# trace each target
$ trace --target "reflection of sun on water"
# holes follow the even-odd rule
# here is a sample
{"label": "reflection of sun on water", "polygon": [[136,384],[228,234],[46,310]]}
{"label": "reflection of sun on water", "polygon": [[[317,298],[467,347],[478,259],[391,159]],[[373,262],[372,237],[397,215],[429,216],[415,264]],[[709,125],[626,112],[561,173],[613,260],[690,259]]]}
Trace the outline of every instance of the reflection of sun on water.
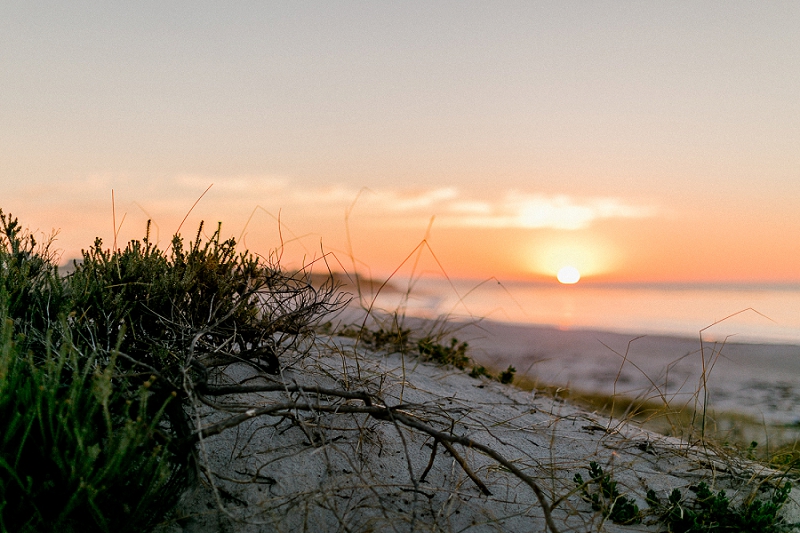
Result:
{"label": "reflection of sun on water", "polygon": [[557,274],[557,278],[560,283],[565,284],[573,284],[577,283],[580,279],[580,273],[576,267],[570,266],[565,266],[560,268]]}

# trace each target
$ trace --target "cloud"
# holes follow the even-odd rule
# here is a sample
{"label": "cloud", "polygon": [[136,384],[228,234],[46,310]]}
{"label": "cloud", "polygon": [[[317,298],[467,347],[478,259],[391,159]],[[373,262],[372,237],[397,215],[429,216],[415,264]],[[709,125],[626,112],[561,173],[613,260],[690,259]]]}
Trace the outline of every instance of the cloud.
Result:
{"label": "cloud", "polygon": [[247,201],[268,201],[273,204],[278,202],[284,207],[335,207],[340,210],[354,203],[364,205],[364,209],[371,211],[378,210],[382,212],[403,213],[434,209],[458,198],[459,194],[457,188],[445,187],[417,190],[406,190],[391,188],[357,188],[345,185],[335,185],[315,186],[291,181],[285,178],[273,176],[239,176],[216,179],[197,176],[180,176],[173,179],[177,188],[201,191],[213,183],[211,195]]}
{"label": "cloud", "polygon": [[230,213],[248,213],[258,206],[274,213],[279,211],[308,219],[341,221],[351,206],[354,220],[367,220],[373,225],[403,227],[417,227],[426,225],[432,216],[436,216],[436,226],[454,228],[497,228],[580,230],[603,220],[616,219],[634,219],[656,216],[657,210],[652,206],[632,204],[616,197],[579,197],[565,194],[549,195],[519,190],[489,190],[478,195],[462,191],[455,187],[437,187],[410,189],[391,187],[360,188],[345,184],[317,185],[272,175],[215,177],[190,175],[180,175],[165,179],[124,176],[92,176],[67,180],[50,184],[46,187],[28,184],[26,192],[17,196],[50,210],[54,204],[71,204],[85,211],[88,203],[106,213],[110,208],[110,190],[116,188],[117,207],[121,212],[134,204],[153,211],[157,218],[158,213],[185,213],[210,184],[214,184],[200,204]]}
{"label": "cloud", "polygon": [[[454,187],[438,187],[425,189],[377,188],[357,188],[341,184],[321,186],[297,183],[284,178],[268,177],[238,177],[218,181],[212,190],[224,197],[252,203],[266,201],[287,211],[306,212],[313,216],[341,216],[353,205],[355,216],[375,219],[376,223],[387,225],[417,225],[427,223],[431,216],[436,216],[436,225],[446,227],[543,229],[578,230],[586,228],[601,220],[646,218],[658,214],[653,206],[632,205],[614,197],[597,197],[581,198],[564,194],[552,195],[538,194],[516,190],[489,192],[479,198],[463,193]],[[182,177],[179,183],[196,188],[210,180]]]}
{"label": "cloud", "polygon": [[436,211],[441,206],[445,206],[459,197],[457,189],[450,187],[418,191],[406,191],[391,189],[368,190],[371,194],[365,198],[365,203],[373,204],[383,211],[401,214],[425,211]]}
{"label": "cloud", "polygon": [[579,199],[564,195],[551,196],[531,194],[515,191],[508,191],[501,200],[490,204],[480,212],[459,214],[460,205],[455,205],[438,220],[443,226],[458,227],[513,228],[535,229],[544,228],[567,230],[576,230],[583,229],[602,219],[625,218],[642,218],[654,216],[657,210],[653,207],[628,205],[616,198],[597,198]]}

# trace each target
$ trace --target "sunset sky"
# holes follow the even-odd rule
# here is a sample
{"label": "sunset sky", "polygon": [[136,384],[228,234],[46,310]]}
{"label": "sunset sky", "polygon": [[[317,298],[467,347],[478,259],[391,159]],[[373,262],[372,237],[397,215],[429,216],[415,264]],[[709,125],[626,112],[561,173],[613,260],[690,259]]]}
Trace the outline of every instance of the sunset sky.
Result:
{"label": "sunset sky", "polygon": [[352,269],[351,251],[360,269],[382,276],[390,273],[428,236],[420,270],[443,269],[453,277],[552,280],[561,266],[574,265],[586,280],[617,282],[799,282],[800,266],[800,2],[754,2],[46,2],[4,2],[0,10],[0,207],[37,232],[59,231],[55,245],[69,259],[99,236],[113,245],[112,188],[120,243],[144,236],[146,220],[152,217],[156,235],[164,246],[197,199],[213,183],[180,231],[191,237],[202,219],[265,256],[284,240],[283,263],[294,266],[331,251],[329,262]]}

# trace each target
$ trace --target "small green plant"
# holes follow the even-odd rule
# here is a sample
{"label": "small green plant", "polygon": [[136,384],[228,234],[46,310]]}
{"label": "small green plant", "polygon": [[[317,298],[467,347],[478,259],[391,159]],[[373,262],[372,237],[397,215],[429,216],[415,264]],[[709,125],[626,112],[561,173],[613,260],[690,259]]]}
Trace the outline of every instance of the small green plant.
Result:
{"label": "small green plant", "polygon": [[[406,352],[410,345],[411,330],[397,325],[387,328],[372,329],[362,326],[348,325],[336,331],[336,335],[357,339],[366,345],[377,350],[388,349],[398,352]],[[417,341],[416,345],[418,352],[423,359],[444,365],[451,365],[461,370],[466,369],[471,360],[467,355],[468,342],[461,342],[455,338],[451,338],[449,344],[441,343],[433,336],[427,336]],[[494,379],[504,384],[509,384],[513,382],[516,370],[512,365],[495,376],[485,367],[481,365],[473,365],[469,374],[473,379],[484,376],[490,379]],[[334,330],[332,323],[328,322],[320,325],[320,332],[332,334]]]}
{"label": "small green plant", "polygon": [[[593,510],[601,512],[604,517],[620,524],[635,524],[641,522],[641,517],[637,504],[619,492],[616,481],[612,480],[611,476],[604,473],[602,467],[592,460],[589,465],[589,473],[591,478],[588,482],[584,481],[580,473],[576,473],[573,479],[576,484],[581,490],[583,499],[590,503]],[[591,491],[592,485],[597,486]]]}
{"label": "small green plant", "polygon": [[507,370],[503,371],[499,374],[498,379],[501,383],[506,384],[512,384],[516,370],[513,366],[509,366]]}
{"label": "small green plant", "polygon": [[659,519],[667,528],[670,533],[744,532],[753,533],[780,533],[796,529],[797,524],[787,524],[783,518],[778,516],[778,512],[786,501],[791,490],[791,484],[787,482],[774,488],[771,496],[766,500],[757,499],[754,494],[738,506],[734,507],[723,489],[715,494],[704,481],[689,488],[695,495],[694,501],[687,501],[678,489],[673,490],[666,503],[662,503],[653,490],[648,490],[646,501],[657,512]]}
{"label": "small green plant", "polygon": [[[396,352],[406,352],[409,346],[411,330],[397,326],[386,329],[382,327],[377,329],[373,329],[363,326],[348,325],[334,332],[337,335],[356,339],[360,342],[376,350],[387,349]],[[334,333],[333,327],[331,323],[322,324],[322,333]]]}
{"label": "small green plant", "polygon": [[465,369],[469,362],[469,357],[465,354],[469,344],[465,342],[460,342],[455,338],[451,338],[450,344],[443,344],[430,337],[426,337],[418,341],[417,346],[419,353],[425,360],[429,360],[444,365],[452,365],[459,369]]}
{"label": "small green plant", "polygon": [[493,378],[492,377],[488,370],[484,366],[480,365],[475,365],[477,366],[473,366],[469,374],[469,376],[476,379],[482,376],[485,376],[489,378]]}
{"label": "small green plant", "polygon": [[401,352],[406,351],[409,344],[409,337],[412,332],[408,329],[400,327],[396,327],[387,329],[380,328],[376,330],[370,330],[366,328],[362,328],[361,333],[361,340],[366,344],[377,349],[382,349],[388,347],[395,351]]}
{"label": "small green plant", "polygon": [[490,379],[495,379],[501,383],[506,384],[512,384],[516,370],[513,366],[509,366],[507,370],[500,372],[500,374],[495,377],[482,365],[474,365],[468,375],[473,378],[477,378],[484,376]]}

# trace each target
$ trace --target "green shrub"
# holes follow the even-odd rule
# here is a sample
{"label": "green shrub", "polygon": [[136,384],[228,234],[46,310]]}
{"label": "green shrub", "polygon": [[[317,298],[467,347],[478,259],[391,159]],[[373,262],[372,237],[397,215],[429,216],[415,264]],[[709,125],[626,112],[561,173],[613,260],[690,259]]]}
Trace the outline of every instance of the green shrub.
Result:
{"label": "green shrub", "polygon": [[488,370],[484,366],[480,365],[477,365],[472,368],[469,375],[473,378],[478,378],[482,376],[487,376],[485,377],[491,378],[492,377]]}
{"label": "green shrub", "polygon": [[236,253],[234,240],[221,241],[220,228],[208,239],[201,239],[202,227],[187,249],[179,236],[174,237],[167,253],[148,240],[131,241],[124,250],[104,250],[99,238],[68,277],[60,276],[47,249],[22,230],[17,220],[0,212],[0,319],[2,323],[2,359],[0,363],[0,530],[4,531],[145,531],[175,503],[195,471],[193,448],[198,433],[193,420],[195,400],[209,390],[216,369],[239,361],[271,374],[279,371],[279,355],[312,330],[314,322],[344,304],[332,283],[314,289],[302,276],[291,276],[247,253]]}
{"label": "green shrub", "polygon": [[315,289],[302,275],[291,276],[247,252],[237,252],[234,239],[221,240],[221,226],[204,241],[201,224],[195,240],[186,247],[180,235],[173,237],[169,251],[162,251],[146,237],[141,241],[130,241],[124,250],[105,251],[99,238],[66,281],[66,290],[71,301],[72,326],[87,344],[108,351],[119,341],[122,355],[117,364],[132,377],[119,385],[135,391],[151,372],[160,378],[150,389],[157,406],[176,393],[179,401],[168,406],[165,415],[172,432],[181,441],[190,442],[193,429],[193,421],[181,407],[192,394],[202,394],[215,369],[236,362],[244,362],[263,372],[277,374],[280,370],[279,355],[304,335],[312,333],[312,323],[341,306],[342,297],[331,283]]}
{"label": "green shrub", "polygon": [[460,369],[465,369],[469,361],[469,357],[465,354],[469,345],[465,342],[459,342],[456,338],[452,338],[449,345],[440,343],[432,337],[425,337],[417,342],[418,350],[423,359],[432,361],[441,364],[454,366]]}
{"label": "green shrub", "polygon": [[658,514],[660,521],[667,526],[669,533],[745,532],[752,533],[778,533],[797,529],[797,524],[787,524],[783,518],[778,516],[778,512],[786,501],[791,490],[791,484],[788,482],[775,488],[768,500],[761,500],[753,496],[738,506],[733,507],[724,490],[714,494],[704,481],[689,489],[696,494],[693,501],[686,501],[678,488],[673,490],[666,503],[662,504],[653,490],[647,492],[647,502]]}
{"label": "green shrub", "polygon": [[73,531],[122,532],[147,530],[173,505],[188,481],[188,471],[170,451],[167,439],[159,429],[160,409],[153,418],[148,415],[148,393],[144,387],[133,397],[124,396],[114,383],[114,356],[105,364],[99,361],[96,353],[87,353],[65,340],[57,352],[49,351],[41,358],[21,351],[18,341],[23,336],[15,334],[13,321],[7,318],[7,307],[4,303],[0,309],[0,425],[0,528],[3,532],[34,531],[68,532]]}
{"label": "green shrub", "polygon": [[[617,482],[613,480],[610,475],[604,473],[602,468],[596,462],[592,461],[589,466],[589,472],[591,479],[585,483],[580,473],[576,473],[573,479],[577,486],[580,487],[583,499],[591,503],[593,510],[601,512],[603,516],[618,524],[635,524],[641,522],[641,518],[637,504],[620,493],[617,487]],[[591,490],[593,484],[596,488]]]}
{"label": "green shrub", "polygon": [[14,320],[18,332],[25,334],[25,346],[37,345],[39,350],[44,348],[45,332],[58,322],[58,318],[66,306],[63,286],[47,244],[40,245],[33,236],[22,229],[17,219],[5,214],[0,208],[0,295],[3,299],[8,317]]}
{"label": "green shrub", "polygon": [[499,374],[498,379],[501,383],[506,384],[512,384],[516,370],[513,366],[509,366],[507,370],[503,371]]}
{"label": "green shrub", "polygon": [[60,276],[46,245],[39,245],[33,236],[22,230],[18,220],[0,212],[0,531],[143,531],[171,507],[189,480],[188,460],[172,453],[170,436],[163,431],[162,410],[169,397],[155,403],[144,385],[153,381],[145,379],[138,388],[128,389],[119,385],[126,380],[118,373],[116,352],[82,342],[87,333],[80,330],[73,309],[69,281]]}
{"label": "green shrub", "polygon": [[[166,370],[180,364],[170,352],[185,351],[197,332],[205,331],[200,340],[201,346],[212,345],[230,339],[244,350],[258,345],[280,328],[298,329],[302,323],[301,317],[281,313],[278,321],[273,309],[258,297],[258,292],[286,282],[279,270],[261,265],[257,258],[247,253],[237,253],[234,240],[220,241],[220,228],[204,243],[201,238],[202,224],[196,238],[186,250],[180,236],[173,237],[170,253],[162,251],[145,237],[142,241],[130,241],[124,250],[114,252],[102,249],[102,241],[98,239],[90,250],[84,252],[83,259],[69,278],[68,285],[76,320],[91,330],[94,340],[100,347],[111,349],[117,341],[121,330],[126,329],[120,349],[134,358]],[[270,357],[268,363],[272,371],[277,371],[277,359]]]}

